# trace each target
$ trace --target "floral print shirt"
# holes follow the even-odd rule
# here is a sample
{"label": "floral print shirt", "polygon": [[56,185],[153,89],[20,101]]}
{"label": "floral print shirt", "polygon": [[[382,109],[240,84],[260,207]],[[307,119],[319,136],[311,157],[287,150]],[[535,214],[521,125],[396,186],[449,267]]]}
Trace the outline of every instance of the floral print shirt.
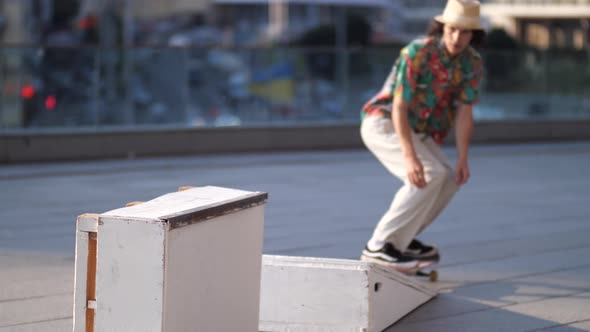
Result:
{"label": "floral print shirt", "polygon": [[409,107],[408,119],[411,127],[417,133],[424,133],[430,136],[440,145],[452,127],[454,118],[460,104],[474,105],[478,101],[480,83],[483,73],[483,60],[477,51],[470,47],[454,58],[449,56],[440,38],[430,37],[425,39],[415,40],[403,49],[381,91],[365,104],[362,111],[362,118],[375,109],[383,111],[388,115],[391,110],[393,98],[401,98],[408,103]]}

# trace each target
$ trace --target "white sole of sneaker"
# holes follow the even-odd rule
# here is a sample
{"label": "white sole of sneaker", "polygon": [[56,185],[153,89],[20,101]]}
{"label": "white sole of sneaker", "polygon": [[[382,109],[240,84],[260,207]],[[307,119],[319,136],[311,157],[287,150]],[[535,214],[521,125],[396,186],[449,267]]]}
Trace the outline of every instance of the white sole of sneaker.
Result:
{"label": "white sole of sneaker", "polygon": [[421,268],[421,262],[402,263],[388,262],[378,258],[362,255],[360,259],[361,261],[379,264],[399,271],[405,273],[410,273]]}

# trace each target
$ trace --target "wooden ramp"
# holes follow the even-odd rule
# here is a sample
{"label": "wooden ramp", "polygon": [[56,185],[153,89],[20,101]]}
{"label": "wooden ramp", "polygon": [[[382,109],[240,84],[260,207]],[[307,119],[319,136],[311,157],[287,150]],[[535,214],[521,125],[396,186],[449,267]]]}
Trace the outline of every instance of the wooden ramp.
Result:
{"label": "wooden ramp", "polygon": [[[268,194],[210,186],[205,186],[169,193],[145,202],[132,202],[126,207],[99,214],[86,214],[78,217],[75,264],[74,332],[121,332],[256,331],[258,327],[261,261],[263,236],[264,206]],[[229,263],[218,258],[231,256],[233,260]]]}
{"label": "wooden ramp", "polygon": [[259,330],[266,332],[381,332],[407,314],[436,295],[434,288],[430,288],[427,283],[375,264],[353,260],[348,260],[302,257],[276,256],[264,255],[262,260],[261,297]]}

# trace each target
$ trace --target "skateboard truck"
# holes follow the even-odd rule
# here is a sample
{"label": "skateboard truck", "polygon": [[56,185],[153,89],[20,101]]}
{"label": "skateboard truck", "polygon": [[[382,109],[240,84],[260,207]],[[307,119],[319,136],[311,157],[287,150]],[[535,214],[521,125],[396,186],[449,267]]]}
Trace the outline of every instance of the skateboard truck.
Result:
{"label": "skateboard truck", "polygon": [[433,270],[427,271],[423,270],[419,270],[416,272],[416,276],[421,277],[428,277],[431,282],[436,282],[438,279],[438,274],[437,270]]}

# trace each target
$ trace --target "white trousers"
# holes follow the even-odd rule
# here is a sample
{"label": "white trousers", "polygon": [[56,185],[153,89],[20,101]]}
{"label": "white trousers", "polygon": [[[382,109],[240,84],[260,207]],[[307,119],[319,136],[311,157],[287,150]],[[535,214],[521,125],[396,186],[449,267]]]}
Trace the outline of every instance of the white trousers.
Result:
{"label": "white trousers", "polygon": [[412,133],[412,142],[417,155],[424,167],[424,172],[427,185],[423,188],[419,188],[411,184],[408,178],[400,141],[396,133],[391,119],[377,116],[368,116],[363,121],[361,127],[361,136],[365,145],[388,170],[403,182],[403,186],[396,193],[388,210],[379,221],[372,236],[372,240],[378,242],[390,242],[399,250],[403,252],[414,238],[437,217],[448,204],[459,188],[454,179],[454,172],[447,159],[440,148],[430,136]]}

